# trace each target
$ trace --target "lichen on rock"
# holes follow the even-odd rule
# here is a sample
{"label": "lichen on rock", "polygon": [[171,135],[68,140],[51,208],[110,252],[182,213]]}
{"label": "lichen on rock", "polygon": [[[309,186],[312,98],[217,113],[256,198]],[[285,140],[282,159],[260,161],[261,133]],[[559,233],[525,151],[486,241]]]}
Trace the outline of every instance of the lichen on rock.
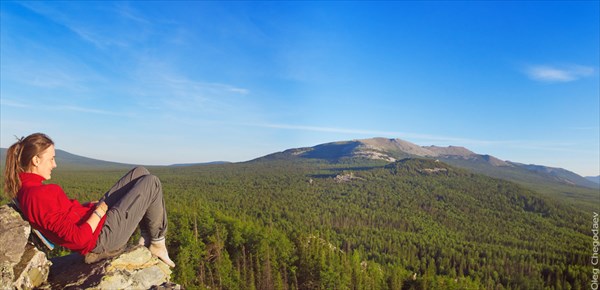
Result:
{"label": "lichen on rock", "polygon": [[25,221],[17,211],[8,205],[0,206],[0,285],[5,286],[10,289],[29,289],[42,286],[46,282],[51,264],[46,257],[45,253],[41,252],[31,244],[28,241],[31,230],[29,223]]}
{"label": "lichen on rock", "polygon": [[48,282],[52,288],[65,287],[70,287],[84,289],[123,289],[127,288],[142,289],[148,289],[155,285],[160,285],[170,280],[171,271],[168,266],[157,258],[151,255],[148,249],[142,246],[136,246],[127,249],[124,253],[117,257],[112,259],[108,259],[91,265],[84,263],[83,256],[77,254],[73,254],[66,256],[52,259],[53,264]]}

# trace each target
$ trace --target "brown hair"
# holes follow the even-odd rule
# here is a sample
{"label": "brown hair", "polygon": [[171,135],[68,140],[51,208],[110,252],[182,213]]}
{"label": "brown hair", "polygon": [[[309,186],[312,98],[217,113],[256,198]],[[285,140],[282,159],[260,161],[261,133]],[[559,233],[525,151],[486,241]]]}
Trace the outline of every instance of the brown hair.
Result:
{"label": "brown hair", "polygon": [[21,186],[21,182],[19,177],[19,173],[25,172],[29,169],[33,157],[41,153],[55,143],[46,135],[42,133],[35,133],[26,137],[18,139],[19,140],[7,149],[6,156],[6,164],[4,174],[4,190],[6,195],[11,199],[15,198]]}

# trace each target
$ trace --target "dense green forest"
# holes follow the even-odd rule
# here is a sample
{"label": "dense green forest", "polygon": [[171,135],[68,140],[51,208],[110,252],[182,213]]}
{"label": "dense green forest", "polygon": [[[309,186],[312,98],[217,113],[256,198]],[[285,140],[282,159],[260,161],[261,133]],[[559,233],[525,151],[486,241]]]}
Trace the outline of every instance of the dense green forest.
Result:
{"label": "dense green forest", "polygon": [[[299,162],[277,161],[182,167],[158,167],[150,169],[163,183],[169,218],[168,247],[177,266],[171,279],[189,289],[580,289],[589,287],[592,273],[591,256],[591,212],[538,193],[517,184],[476,174],[431,160],[407,159],[389,164],[359,162],[342,164],[309,161]],[[127,170],[121,169],[59,169],[54,170],[52,183],[60,184],[69,196],[85,201],[97,199]]]}

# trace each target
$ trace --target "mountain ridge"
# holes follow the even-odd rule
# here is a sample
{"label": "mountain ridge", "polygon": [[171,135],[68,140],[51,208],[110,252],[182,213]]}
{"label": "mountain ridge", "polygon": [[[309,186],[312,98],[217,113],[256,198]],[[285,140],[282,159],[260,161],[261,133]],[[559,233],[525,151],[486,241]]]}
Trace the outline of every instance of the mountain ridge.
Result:
{"label": "mountain ridge", "polygon": [[571,171],[561,168],[557,168],[540,165],[528,164],[502,160],[493,156],[485,154],[478,154],[464,147],[456,146],[441,147],[437,146],[422,146],[400,139],[389,139],[377,137],[368,139],[358,139],[347,141],[340,141],[321,144],[311,147],[294,148],[274,153],[252,160],[253,161],[264,161],[278,159],[294,159],[298,158],[321,159],[331,162],[343,162],[356,159],[381,160],[387,162],[393,162],[406,158],[431,158],[440,160],[459,167],[465,168],[494,177],[506,179],[518,179],[518,175],[528,175],[532,178],[543,179],[551,182],[597,189],[599,185]]}
{"label": "mountain ridge", "polygon": [[600,184],[600,175],[596,176],[586,176],[585,178],[595,183]]}
{"label": "mountain ridge", "polygon": [[[79,155],[74,154],[60,149],[56,149],[56,155],[55,159],[58,166],[63,165],[78,167],[88,167],[113,168],[130,167],[134,165],[130,164],[108,161],[86,157]],[[4,167],[6,161],[7,148],[0,148],[0,158],[1,162],[0,166]]]}
{"label": "mountain ridge", "polygon": [[[131,167],[137,164],[132,164],[109,161],[86,157],[68,152],[60,149],[56,149],[56,161],[59,167],[62,165],[72,167],[85,167],[116,168]],[[215,165],[232,163],[227,161],[214,161],[212,162],[190,163],[179,163],[167,165],[160,165],[166,167],[183,167],[207,165]],[[0,166],[5,166],[7,148],[0,148]],[[155,166],[157,165],[142,164],[145,166]]]}

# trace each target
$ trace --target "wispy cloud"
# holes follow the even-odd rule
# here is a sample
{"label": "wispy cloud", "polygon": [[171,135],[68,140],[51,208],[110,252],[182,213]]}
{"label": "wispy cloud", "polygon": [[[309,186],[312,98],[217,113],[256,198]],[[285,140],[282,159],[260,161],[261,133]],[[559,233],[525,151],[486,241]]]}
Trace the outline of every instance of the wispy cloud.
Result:
{"label": "wispy cloud", "polygon": [[389,131],[370,130],[328,127],[312,126],[266,123],[246,124],[245,125],[258,127],[280,129],[297,130],[317,132],[323,132],[347,134],[360,135],[367,137],[381,137],[404,138],[409,139],[406,141],[415,141],[445,143],[481,145],[487,145],[499,142],[498,141],[480,140],[464,138],[446,136],[423,134],[411,133],[407,132]]}
{"label": "wispy cloud", "polygon": [[66,88],[73,90],[81,90],[85,88],[81,83],[83,82],[82,78],[68,72],[64,70],[52,69],[44,71],[43,69],[33,69],[28,72],[30,73],[25,72],[21,74],[16,74],[15,77],[20,77],[18,80],[27,85],[45,89]]}
{"label": "wispy cloud", "polygon": [[56,110],[69,111],[87,113],[106,115],[119,116],[131,116],[131,114],[127,114],[105,110],[75,106],[69,105],[65,105],[63,106],[57,106],[51,107],[51,110]]}
{"label": "wispy cloud", "polygon": [[0,106],[5,107],[5,106],[9,107],[22,108],[27,108],[32,107],[29,105],[18,101],[10,100],[12,99],[7,99],[3,97],[4,98],[0,98]]}
{"label": "wispy cloud", "polygon": [[307,131],[320,132],[341,133],[345,133],[363,135],[371,135],[384,136],[397,135],[397,132],[379,131],[364,130],[329,127],[307,126],[300,125],[276,124],[263,123],[261,124],[246,124],[246,125],[266,128],[283,129],[296,130]]}
{"label": "wispy cloud", "polygon": [[0,99],[0,104],[2,107],[25,108],[42,108],[49,111],[66,111],[86,113],[106,115],[119,116],[131,116],[131,113],[123,113],[106,110],[85,107],[73,105],[56,105],[41,107],[36,107],[29,103],[8,99],[4,97]]}
{"label": "wispy cloud", "polygon": [[532,79],[538,81],[551,83],[558,82],[569,82],[577,80],[586,77],[590,76],[595,72],[594,68],[585,66],[577,65],[560,66],[538,65],[529,66],[525,69],[525,73]]}
{"label": "wispy cloud", "polygon": [[460,146],[494,147],[511,148],[560,152],[582,152],[589,153],[589,152],[579,149],[577,144],[573,143],[543,140],[485,140],[448,136],[412,133],[408,132],[367,130],[329,127],[310,126],[283,124],[261,123],[243,125],[266,128],[320,132],[337,133],[364,136],[365,138],[378,137],[400,138],[410,142],[419,143],[423,145],[438,145],[445,146],[449,145]]}
{"label": "wispy cloud", "polygon": [[600,129],[600,127],[596,126],[579,126],[575,127],[571,127],[569,128],[573,130],[586,131],[593,131],[598,132]]}
{"label": "wispy cloud", "polygon": [[[98,48],[103,49],[111,47],[128,47],[135,35],[130,34],[123,38],[123,29],[118,33],[106,28],[113,23],[122,20],[128,20],[130,24],[135,25],[146,24],[147,22],[140,16],[135,14],[135,11],[125,6],[118,7],[109,11],[103,6],[91,8],[98,10],[98,13],[103,13],[105,17],[112,17],[113,19],[108,20],[103,23],[97,23],[89,19],[83,19],[70,9],[69,6],[64,6],[60,9],[46,3],[38,2],[22,2],[20,4],[31,10],[64,27],[78,36],[83,40],[92,44]],[[106,13],[107,11],[113,13]]]}
{"label": "wispy cloud", "polygon": [[115,12],[124,18],[137,22],[144,24],[150,24],[150,21],[149,21],[140,13],[134,9],[126,2],[122,3],[116,3]]}
{"label": "wispy cloud", "polygon": [[[205,82],[193,79],[183,74],[179,73],[169,65],[151,61],[146,61],[133,76],[134,85],[129,86],[130,93],[135,96],[139,97],[142,104],[152,104],[149,106],[160,106],[174,111],[203,112],[225,112],[232,107],[236,106],[237,97],[246,95],[250,93],[250,90],[232,85],[220,83]],[[147,102],[150,98],[154,102]]]}

